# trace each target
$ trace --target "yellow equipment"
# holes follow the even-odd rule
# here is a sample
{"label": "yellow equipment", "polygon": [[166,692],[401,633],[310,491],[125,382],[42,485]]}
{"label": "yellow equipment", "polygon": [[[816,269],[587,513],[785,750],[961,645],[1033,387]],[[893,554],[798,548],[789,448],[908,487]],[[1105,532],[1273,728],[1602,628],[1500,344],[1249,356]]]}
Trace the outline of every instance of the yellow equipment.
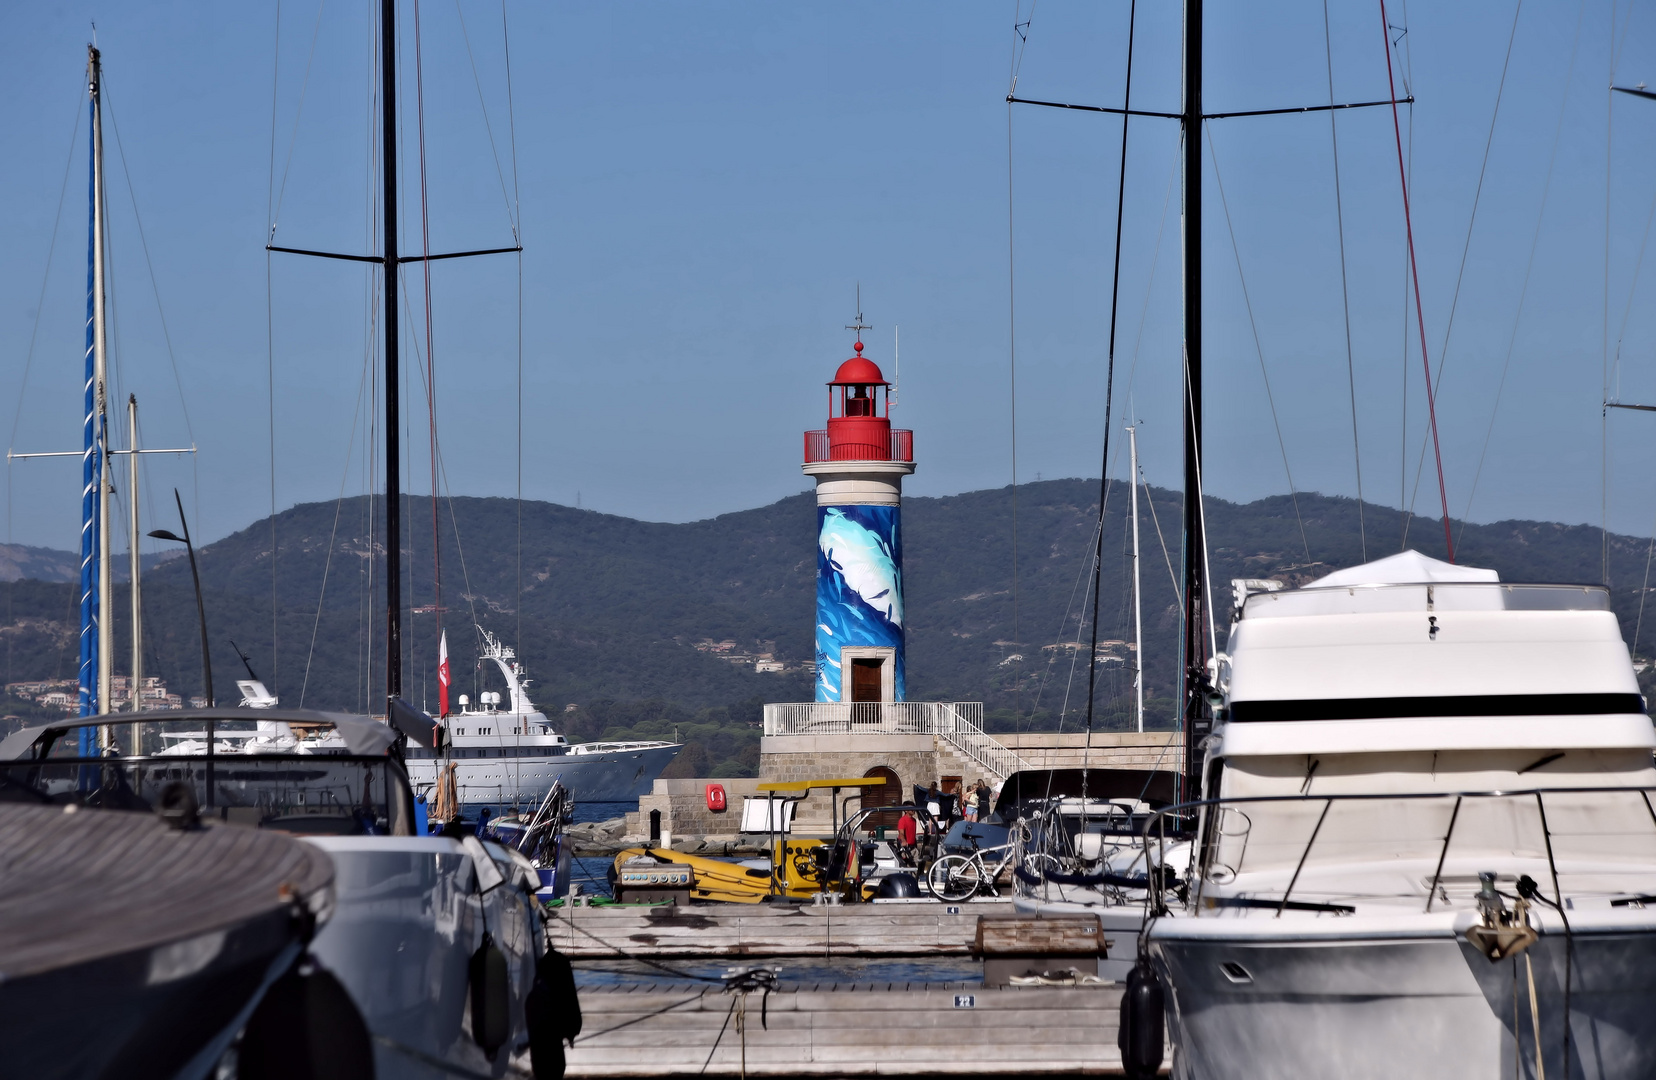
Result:
{"label": "yellow equipment", "polygon": [[[846,888],[849,899],[862,898],[858,886],[857,848],[854,837],[792,839],[779,832],[770,833],[770,869],[755,867],[720,859],[646,847],[629,848],[618,853],[613,861],[616,875],[628,860],[644,858],[657,862],[689,865],[695,873],[690,895],[693,899],[756,904],[771,896],[804,899],[836,887]],[[813,789],[833,789],[837,799],[832,811],[835,833],[839,833],[837,792],[844,788],[864,789],[885,784],[882,778],[836,778],[832,779],[764,783],[757,786],[758,793],[782,801],[803,801]]]}

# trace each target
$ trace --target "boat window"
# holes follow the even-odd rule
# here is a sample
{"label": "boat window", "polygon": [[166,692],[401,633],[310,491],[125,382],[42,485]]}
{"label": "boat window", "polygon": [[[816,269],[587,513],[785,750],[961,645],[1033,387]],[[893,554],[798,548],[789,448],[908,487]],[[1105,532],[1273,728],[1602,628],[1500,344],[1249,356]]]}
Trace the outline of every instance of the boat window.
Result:
{"label": "boat window", "polygon": [[216,757],[212,764],[211,800],[208,796],[207,768],[176,768],[176,758],[135,757],[67,760],[42,766],[38,763],[0,763],[0,787],[21,794],[28,791],[43,802],[111,810],[152,811],[166,785],[185,781],[193,788],[204,819],[308,835],[405,835],[411,827],[405,811],[410,797],[405,772],[385,757],[261,754]]}

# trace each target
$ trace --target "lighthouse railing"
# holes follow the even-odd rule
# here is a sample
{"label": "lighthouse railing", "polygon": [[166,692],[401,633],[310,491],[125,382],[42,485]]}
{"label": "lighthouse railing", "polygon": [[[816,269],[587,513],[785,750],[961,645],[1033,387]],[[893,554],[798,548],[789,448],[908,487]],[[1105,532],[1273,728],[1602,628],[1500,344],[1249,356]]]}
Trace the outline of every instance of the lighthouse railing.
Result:
{"label": "lighthouse railing", "polygon": [[804,433],[804,459],[806,464],[834,461],[859,461],[863,460],[913,462],[913,431],[906,429],[891,429],[889,433],[889,442],[883,445],[863,442],[831,442],[828,430],[808,431]]}
{"label": "lighthouse railing", "polygon": [[773,703],[764,705],[763,734],[769,736],[859,734],[904,734],[936,736],[990,773],[1002,778],[1029,766],[1014,751],[1000,743],[983,729],[983,706],[981,702],[816,702],[812,703]]}

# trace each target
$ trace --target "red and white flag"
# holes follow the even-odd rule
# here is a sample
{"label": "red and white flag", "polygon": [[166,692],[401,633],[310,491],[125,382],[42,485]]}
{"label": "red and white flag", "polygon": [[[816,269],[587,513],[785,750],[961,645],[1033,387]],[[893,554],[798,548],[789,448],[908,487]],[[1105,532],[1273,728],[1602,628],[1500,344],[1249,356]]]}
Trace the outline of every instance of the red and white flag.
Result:
{"label": "red and white flag", "polygon": [[445,629],[442,633],[440,641],[438,673],[439,693],[439,710],[441,718],[448,718],[450,710],[449,701],[450,671]]}

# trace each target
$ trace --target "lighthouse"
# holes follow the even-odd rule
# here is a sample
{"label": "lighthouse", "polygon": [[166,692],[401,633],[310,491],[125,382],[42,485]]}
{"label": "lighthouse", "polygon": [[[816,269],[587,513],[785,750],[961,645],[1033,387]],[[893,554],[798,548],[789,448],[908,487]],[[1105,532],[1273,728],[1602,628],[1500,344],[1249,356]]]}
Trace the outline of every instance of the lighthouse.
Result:
{"label": "lighthouse", "polygon": [[815,638],[816,702],[895,702],[905,700],[905,618],[902,570],[901,483],[914,470],[911,431],[891,428],[889,384],[876,364],[862,355],[864,344],[858,339],[854,356],[841,363],[830,384],[826,428],[804,433],[804,473],[815,480],[817,499],[817,596]]}

